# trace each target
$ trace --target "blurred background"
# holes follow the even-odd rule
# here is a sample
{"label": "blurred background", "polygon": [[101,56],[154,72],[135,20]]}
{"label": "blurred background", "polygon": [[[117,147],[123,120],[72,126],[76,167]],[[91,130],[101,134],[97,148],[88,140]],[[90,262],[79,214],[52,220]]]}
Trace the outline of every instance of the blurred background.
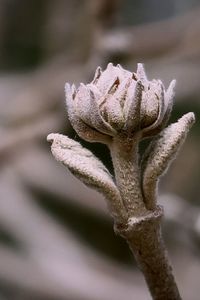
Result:
{"label": "blurred background", "polygon": [[[178,157],[160,183],[159,202],[165,206],[164,234],[178,284],[184,299],[198,300],[200,292],[200,200],[200,183],[199,129],[198,120],[200,108],[200,6],[198,0],[171,0],[167,1],[151,0],[132,1],[128,0],[56,0],[0,0],[0,300],[118,300],[125,299],[150,300],[150,296],[142,276],[138,270],[125,242],[113,233],[112,221],[107,212],[105,202],[101,195],[89,189],[77,180],[61,165],[55,161],[50,151],[50,145],[45,141],[48,133],[59,132],[80,140],[70,126],[65,108],[64,89],[65,82],[90,82],[97,66],[105,67],[108,62],[119,63],[125,68],[135,71],[137,62],[144,62],[149,79],[160,78],[166,87],[173,78],[177,79],[176,95],[173,113],[170,121],[174,121],[188,111],[195,111],[197,120]],[[103,145],[81,142],[105,162],[107,167],[113,171],[108,151]]]}

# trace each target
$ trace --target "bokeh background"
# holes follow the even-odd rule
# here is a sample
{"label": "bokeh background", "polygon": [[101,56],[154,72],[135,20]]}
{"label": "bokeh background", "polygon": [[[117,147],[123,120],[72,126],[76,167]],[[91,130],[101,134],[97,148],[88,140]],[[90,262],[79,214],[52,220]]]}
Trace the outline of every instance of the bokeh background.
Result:
{"label": "bokeh background", "polygon": [[[107,212],[105,202],[101,195],[89,189],[77,180],[61,165],[55,161],[50,151],[50,146],[46,141],[46,134],[53,132],[59,132],[80,140],[70,126],[65,108],[64,85],[66,81],[77,83],[90,81],[97,66],[105,67],[108,62],[119,63],[129,70],[136,70],[136,62],[144,62],[149,78],[161,78],[167,88],[171,79],[177,78],[176,97],[173,113],[170,121],[174,121],[188,111],[196,112],[197,121],[179,155],[161,182],[159,192],[159,202],[165,206],[164,234],[178,284],[184,299],[198,300],[200,292],[199,280],[200,276],[200,161],[199,148],[200,144],[198,119],[200,108],[200,6],[198,0],[171,0],[167,1],[151,0],[132,1],[128,0],[56,0],[0,0],[0,300],[93,300],[150,299],[150,295],[125,242],[113,233],[112,221]],[[113,171],[108,151],[103,145],[83,143],[104,161],[108,168]]]}

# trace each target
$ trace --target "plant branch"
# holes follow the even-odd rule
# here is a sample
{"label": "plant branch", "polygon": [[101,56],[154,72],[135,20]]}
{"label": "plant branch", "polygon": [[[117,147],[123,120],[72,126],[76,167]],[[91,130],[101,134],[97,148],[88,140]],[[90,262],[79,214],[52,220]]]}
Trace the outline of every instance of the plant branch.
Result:
{"label": "plant branch", "polygon": [[161,227],[160,223],[162,214],[158,213],[159,214],[152,214],[152,218],[145,218],[137,223],[137,221],[132,228],[130,236],[125,237],[128,243],[130,248],[133,253],[138,265],[143,273],[147,284],[154,300],[159,300],[163,299],[168,300],[179,300],[181,299],[174,277],[172,273],[172,268],[170,264],[167,252],[162,238],[161,231]]}
{"label": "plant branch", "polygon": [[179,300],[181,299],[173,274],[161,233],[161,218],[163,214],[163,210],[158,206],[152,210],[147,210],[143,199],[140,182],[140,174],[138,165],[137,148],[138,140],[136,136],[130,143],[127,138],[126,140],[114,139],[113,143],[110,147],[115,173],[117,184],[123,201],[129,215],[129,221],[125,224],[115,225],[115,231],[124,238],[125,238],[144,276],[152,296],[154,300],[159,300],[163,299],[168,300]]}

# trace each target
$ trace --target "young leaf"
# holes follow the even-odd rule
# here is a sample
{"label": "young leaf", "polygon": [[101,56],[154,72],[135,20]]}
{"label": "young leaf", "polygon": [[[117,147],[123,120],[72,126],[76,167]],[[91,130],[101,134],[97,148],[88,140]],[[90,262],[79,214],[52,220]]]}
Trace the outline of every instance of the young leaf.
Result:
{"label": "young leaf", "polygon": [[193,113],[187,113],[175,123],[170,125],[161,132],[157,139],[154,140],[149,146],[143,158],[142,163],[143,193],[147,208],[151,209],[156,206],[155,199],[158,179],[167,169],[169,165],[175,157],[177,153],[184,141],[190,128],[195,121],[195,117]]}
{"label": "young leaf", "polygon": [[48,135],[47,140],[52,143],[51,149],[53,154],[55,158],[68,168],[75,176],[88,186],[97,190],[105,196],[108,201],[108,205],[111,213],[119,222],[126,220],[126,212],[122,202],[120,194],[109,172],[99,159],[89,150],[81,146],[81,144],[63,135],[59,134],[52,134],[54,133]]}

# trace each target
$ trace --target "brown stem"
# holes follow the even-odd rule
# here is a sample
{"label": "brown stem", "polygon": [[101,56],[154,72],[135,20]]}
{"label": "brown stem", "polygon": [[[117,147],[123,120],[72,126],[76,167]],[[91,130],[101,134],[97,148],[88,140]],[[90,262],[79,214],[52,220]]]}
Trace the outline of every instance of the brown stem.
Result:
{"label": "brown stem", "polygon": [[181,298],[173,275],[172,270],[164,243],[161,234],[160,222],[155,221],[155,219],[150,220],[152,221],[142,222],[138,227],[136,231],[135,228],[132,232],[132,236],[128,237],[127,241],[132,252],[140,268],[144,275],[147,284],[154,300],[180,300]]}
{"label": "brown stem", "polygon": [[161,207],[155,207],[154,210],[148,210],[145,205],[142,195],[140,182],[140,175],[137,156],[137,139],[132,139],[132,141],[115,139],[110,147],[115,173],[117,183],[123,202],[128,214],[129,218],[126,224],[116,224],[116,232],[126,239],[133,254],[140,268],[143,273],[153,299],[156,300],[181,300],[177,286],[173,275],[172,270],[162,238],[160,224],[163,213]]}

